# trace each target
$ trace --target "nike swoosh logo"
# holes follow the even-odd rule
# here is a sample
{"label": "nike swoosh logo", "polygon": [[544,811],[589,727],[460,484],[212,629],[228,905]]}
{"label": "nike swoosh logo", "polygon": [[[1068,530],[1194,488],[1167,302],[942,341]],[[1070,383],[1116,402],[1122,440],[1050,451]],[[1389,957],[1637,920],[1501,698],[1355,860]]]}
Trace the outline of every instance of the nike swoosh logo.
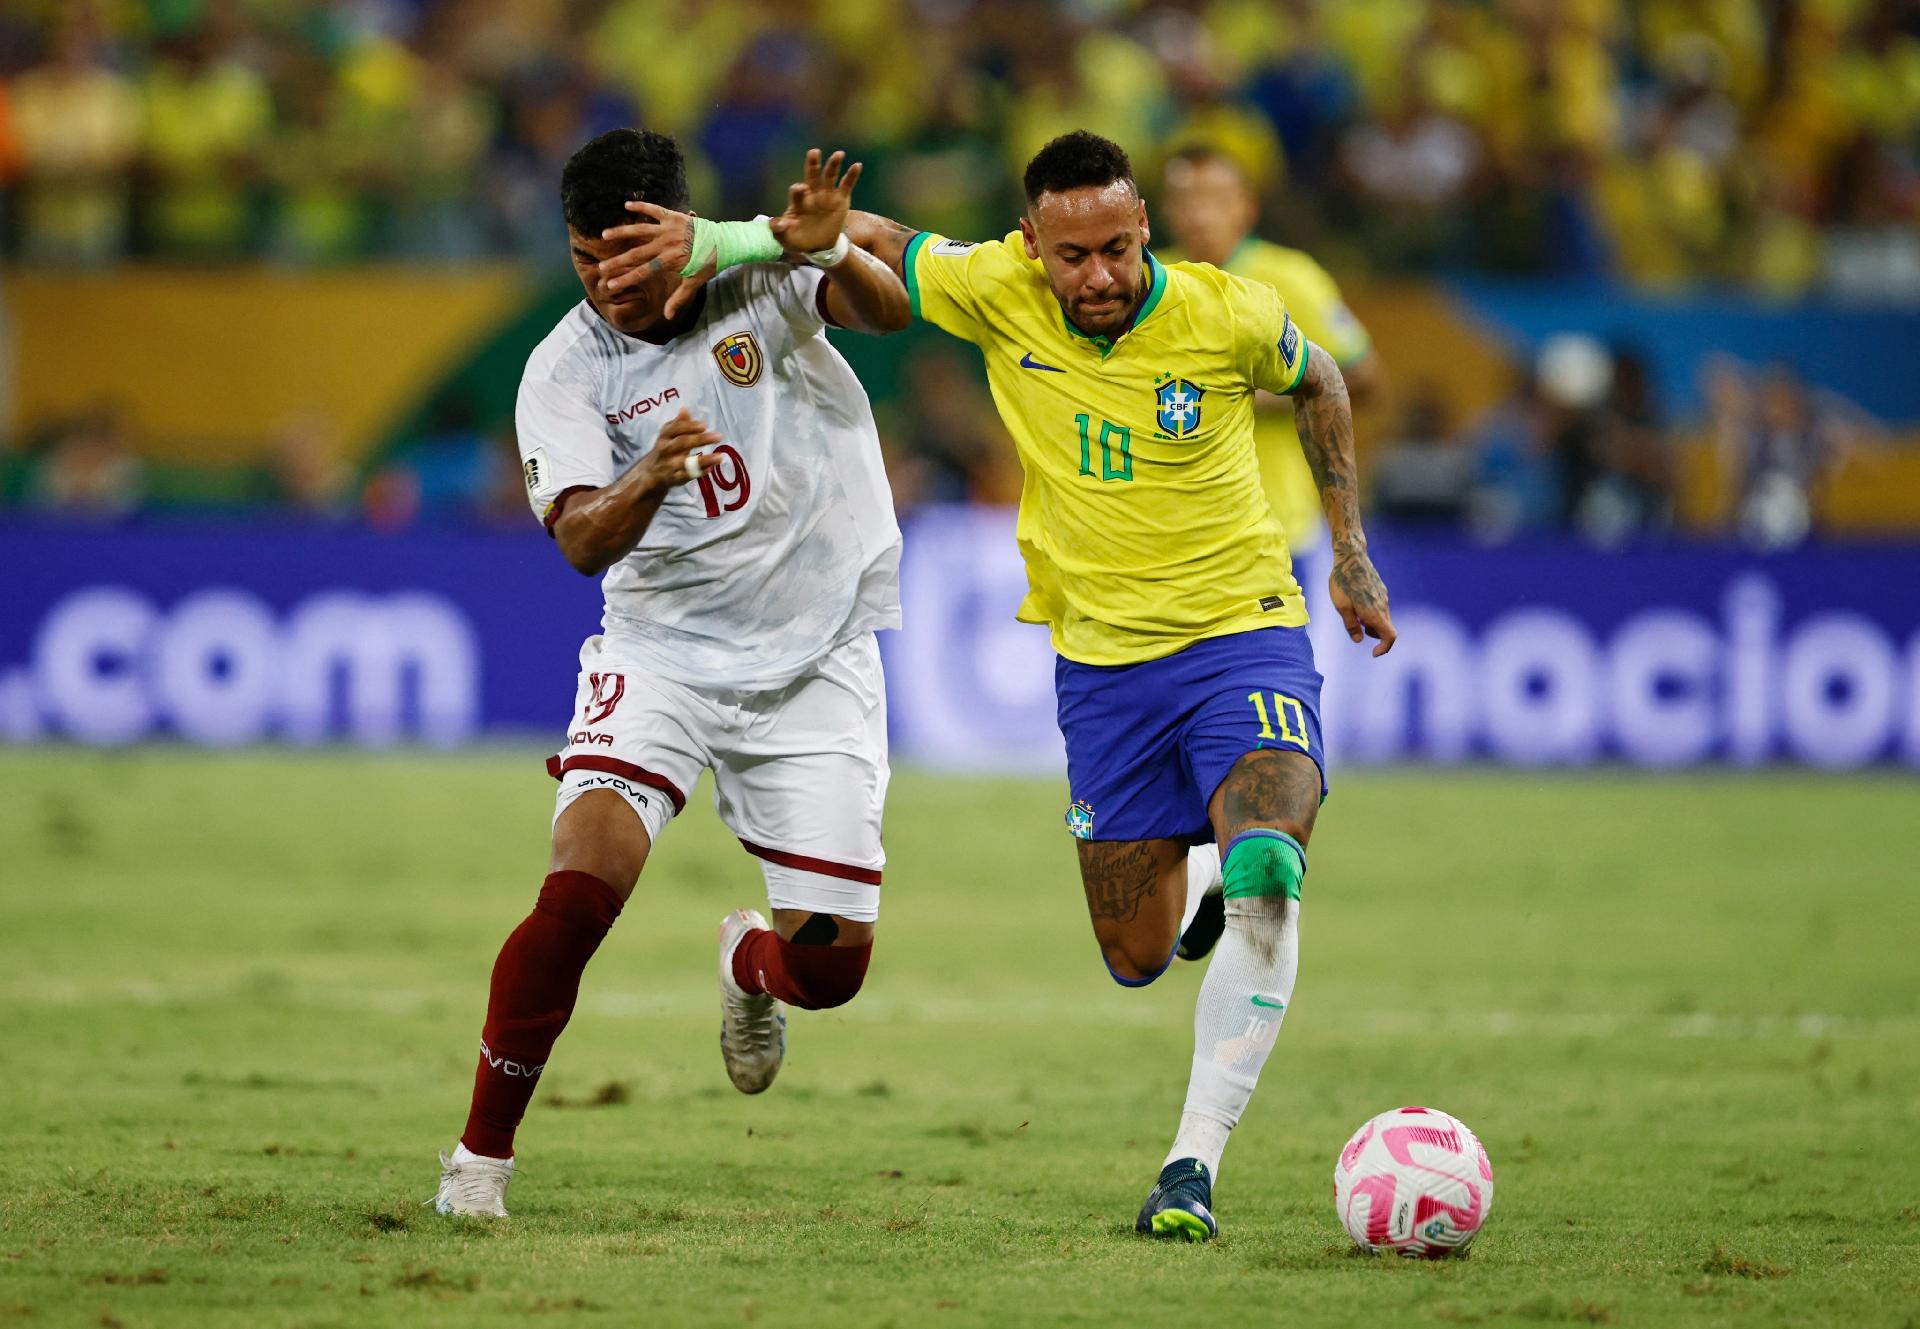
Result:
{"label": "nike swoosh logo", "polygon": [[1252,1003],[1258,1006],[1266,1007],[1276,1009],[1285,1009],[1285,1002],[1267,1000],[1258,995],[1254,995],[1251,999]]}
{"label": "nike swoosh logo", "polygon": [[1063,369],[1042,363],[1034,360],[1030,352],[1024,354],[1020,364],[1020,368],[1062,373],[1067,372]]}

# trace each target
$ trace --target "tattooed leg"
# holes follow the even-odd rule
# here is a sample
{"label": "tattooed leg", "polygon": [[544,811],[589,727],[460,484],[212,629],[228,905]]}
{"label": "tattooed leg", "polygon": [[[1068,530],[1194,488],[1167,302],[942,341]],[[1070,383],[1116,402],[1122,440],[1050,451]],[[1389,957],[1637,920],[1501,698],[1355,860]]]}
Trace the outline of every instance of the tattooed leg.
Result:
{"label": "tattooed leg", "polygon": [[1317,764],[1302,753],[1259,748],[1240,757],[1212,797],[1209,812],[1218,842],[1223,848],[1243,832],[1254,829],[1280,830],[1305,845],[1309,840],[1320,803],[1321,777]]}
{"label": "tattooed leg", "polygon": [[1117,981],[1138,986],[1163,972],[1177,943],[1186,890],[1186,847],[1176,840],[1159,839],[1139,841],[1082,841],[1078,844],[1082,877],[1092,926],[1108,967]]}

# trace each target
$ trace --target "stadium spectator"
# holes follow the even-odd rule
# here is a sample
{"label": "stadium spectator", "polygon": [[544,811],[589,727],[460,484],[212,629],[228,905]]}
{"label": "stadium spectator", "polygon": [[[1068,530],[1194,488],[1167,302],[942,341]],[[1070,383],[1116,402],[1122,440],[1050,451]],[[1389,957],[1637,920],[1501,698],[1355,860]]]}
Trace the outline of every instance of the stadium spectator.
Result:
{"label": "stadium spectator", "polygon": [[1708,403],[1710,425],[1723,471],[1734,479],[1733,524],[1743,540],[1757,548],[1775,550],[1797,546],[1815,530],[1820,485],[1844,459],[1879,445],[1885,432],[1867,414],[1835,393],[1812,390],[1789,366],[1777,365],[1753,372],[1729,357],[1719,357],[1703,368],[1703,393]]}
{"label": "stadium spectator", "polygon": [[130,514],[140,505],[145,489],[144,468],[126,436],[119,412],[103,404],[56,430],[28,478],[28,498],[36,506],[77,516],[109,520]]}
{"label": "stadium spectator", "polygon": [[1385,446],[1372,468],[1372,510],[1387,520],[1409,524],[1439,524],[1456,527],[1466,515],[1472,491],[1474,456],[1449,431],[1445,401],[1431,383],[1416,386],[1396,437]]}
{"label": "stadium spectator", "polygon": [[79,0],[57,10],[49,59],[21,75],[14,88],[12,109],[22,165],[21,255],[32,262],[95,266],[117,260],[127,248],[132,173],[140,146],[142,115],[137,89],[106,59],[106,39],[92,5]]}
{"label": "stadium spectator", "polygon": [[153,189],[146,202],[151,243],[158,253],[184,257],[216,257],[244,251],[249,243],[251,188],[272,131],[273,106],[265,78],[242,57],[245,29],[236,7],[229,3],[215,7],[208,22],[161,43],[142,86],[145,109],[145,160]]}

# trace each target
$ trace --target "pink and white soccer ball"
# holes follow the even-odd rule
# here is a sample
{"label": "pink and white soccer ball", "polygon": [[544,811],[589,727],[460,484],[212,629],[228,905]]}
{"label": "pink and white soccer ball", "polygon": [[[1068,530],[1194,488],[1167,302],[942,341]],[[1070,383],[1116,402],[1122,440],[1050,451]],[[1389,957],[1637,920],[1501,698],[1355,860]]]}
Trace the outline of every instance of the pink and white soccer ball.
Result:
{"label": "pink and white soccer ball", "polygon": [[1355,1132],[1339,1155],[1334,1172],[1334,1198],[1341,1222],[1356,1243],[1377,1252],[1393,1251],[1407,1256],[1442,1257],[1464,1249],[1483,1225],[1492,1205],[1494,1186],[1490,1160],[1479,1140],[1463,1122],[1437,1109],[1409,1106],[1378,1114]]}

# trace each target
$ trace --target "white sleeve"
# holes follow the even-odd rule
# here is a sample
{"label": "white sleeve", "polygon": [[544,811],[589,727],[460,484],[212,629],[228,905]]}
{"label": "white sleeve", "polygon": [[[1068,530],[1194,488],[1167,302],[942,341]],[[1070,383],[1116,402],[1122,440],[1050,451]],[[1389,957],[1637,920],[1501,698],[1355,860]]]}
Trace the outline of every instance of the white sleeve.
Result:
{"label": "white sleeve", "polygon": [[824,298],[823,289],[828,273],[807,263],[795,266],[764,264],[756,268],[764,283],[763,290],[774,302],[797,340],[804,340],[820,332],[826,325],[822,305]]}
{"label": "white sleeve", "polygon": [[566,383],[530,373],[522,379],[516,405],[516,429],[525,485],[533,513],[550,529],[558,513],[553,504],[568,489],[601,487],[613,481],[613,452],[606,420],[594,404],[588,384]]}

